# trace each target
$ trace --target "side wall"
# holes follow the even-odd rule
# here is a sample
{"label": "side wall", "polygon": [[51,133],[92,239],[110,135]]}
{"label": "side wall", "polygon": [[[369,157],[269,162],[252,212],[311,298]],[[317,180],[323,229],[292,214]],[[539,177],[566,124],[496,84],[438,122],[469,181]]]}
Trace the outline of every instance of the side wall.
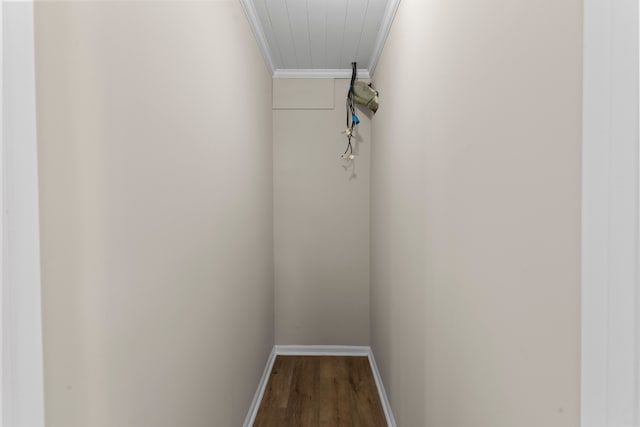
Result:
{"label": "side wall", "polygon": [[212,2],[42,2],[35,5],[37,101],[39,144],[46,415],[47,427],[241,426],[273,343],[272,154],[271,80],[239,4],[234,1]]}
{"label": "side wall", "polygon": [[580,258],[582,1],[468,0],[403,0],[373,80],[381,94],[381,107],[373,122],[371,202],[371,342],[397,421],[400,426],[454,427],[575,427],[579,426],[580,364]]}
{"label": "side wall", "polygon": [[274,187],[275,289],[276,299],[275,332],[277,344],[369,345],[369,168],[371,148],[370,120],[364,112],[358,112],[361,122],[358,136],[354,141],[358,155],[354,163],[348,164],[339,157],[346,147],[344,102],[349,80],[298,79],[274,80],[273,140],[274,148]]}

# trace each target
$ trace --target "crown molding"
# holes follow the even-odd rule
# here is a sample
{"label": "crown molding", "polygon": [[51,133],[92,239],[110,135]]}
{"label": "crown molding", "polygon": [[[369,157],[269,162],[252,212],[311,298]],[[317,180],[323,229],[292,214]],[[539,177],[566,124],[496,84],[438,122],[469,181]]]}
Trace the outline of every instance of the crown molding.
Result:
{"label": "crown molding", "polygon": [[274,75],[275,69],[274,62],[271,57],[270,52],[265,35],[259,20],[258,15],[252,0],[240,0],[240,2],[247,18],[252,31],[255,37],[261,52],[272,76]]}
{"label": "crown molding", "polygon": [[383,16],[380,28],[373,50],[368,68],[370,75],[373,76],[378,62],[381,55],[392,25],[393,21],[401,0],[389,0]]}
{"label": "crown molding", "polygon": [[[276,69],[273,74],[273,78],[350,78],[352,73],[352,69]],[[369,69],[358,69],[358,77],[362,79],[369,79],[370,77]]]}

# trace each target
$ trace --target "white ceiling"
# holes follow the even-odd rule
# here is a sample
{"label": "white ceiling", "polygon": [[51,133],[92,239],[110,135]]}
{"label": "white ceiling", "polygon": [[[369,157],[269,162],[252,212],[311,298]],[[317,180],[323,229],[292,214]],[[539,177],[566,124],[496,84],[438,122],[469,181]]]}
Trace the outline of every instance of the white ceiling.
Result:
{"label": "white ceiling", "polygon": [[359,70],[359,77],[368,78],[373,73],[392,23],[394,15],[400,0],[241,0],[255,36],[274,77],[351,77],[351,63],[357,61]]}

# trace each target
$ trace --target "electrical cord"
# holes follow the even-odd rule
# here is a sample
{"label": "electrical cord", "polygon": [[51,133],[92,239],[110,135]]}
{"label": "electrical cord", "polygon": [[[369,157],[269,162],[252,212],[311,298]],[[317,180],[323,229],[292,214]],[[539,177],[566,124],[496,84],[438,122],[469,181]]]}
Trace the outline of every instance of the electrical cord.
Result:
{"label": "electrical cord", "polygon": [[354,93],[354,85],[357,78],[357,63],[352,61],[352,74],[348,93],[346,99],[346,124],[347,128],[345,131],[347,138],[347,146],[341,157],[352,161],[355,157],[353,153],[353,146],[351,140],[353,136],[355,127],[359,124],[359,117],[355,114]]}

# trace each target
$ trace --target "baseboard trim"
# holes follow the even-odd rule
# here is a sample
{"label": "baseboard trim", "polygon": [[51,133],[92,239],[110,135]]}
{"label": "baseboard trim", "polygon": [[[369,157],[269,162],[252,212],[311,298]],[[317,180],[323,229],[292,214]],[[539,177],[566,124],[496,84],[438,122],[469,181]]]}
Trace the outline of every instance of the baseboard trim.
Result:
{"label": "baseboard trim", "polygon": [[254,423],[268,382],[268,380],[274,364],[276,356],[276,349],[275,345],[269,356],[257,389],[250,407],[242,427],[251,427]]}
{"label": "baseboard trim", "polygon": [[396,423],[391,408],[372,350],[369,346],[338,346],[316,345],[275,345],[272,350],[250,407],[243,426],[248,427],[252,426],[256,417],[277,355],[298,356],[366,356],[368,359],[388,426],[391,427],[396,427]]}
{"label": "baseboard trim", "polygon": [[323,345],[276,345],[275,348],[276,355],[316,356],[366,356],[370,353],[370,348],[365,346],[345,346]]}
{"label": "baseboard trim", "polygon": [[377,388],[387,423],[389,427],[396,427],[396,423],[382,380],[381,376],[379,371],[372,351],[370,347],[368,347],[368,357],[370,365]]}

